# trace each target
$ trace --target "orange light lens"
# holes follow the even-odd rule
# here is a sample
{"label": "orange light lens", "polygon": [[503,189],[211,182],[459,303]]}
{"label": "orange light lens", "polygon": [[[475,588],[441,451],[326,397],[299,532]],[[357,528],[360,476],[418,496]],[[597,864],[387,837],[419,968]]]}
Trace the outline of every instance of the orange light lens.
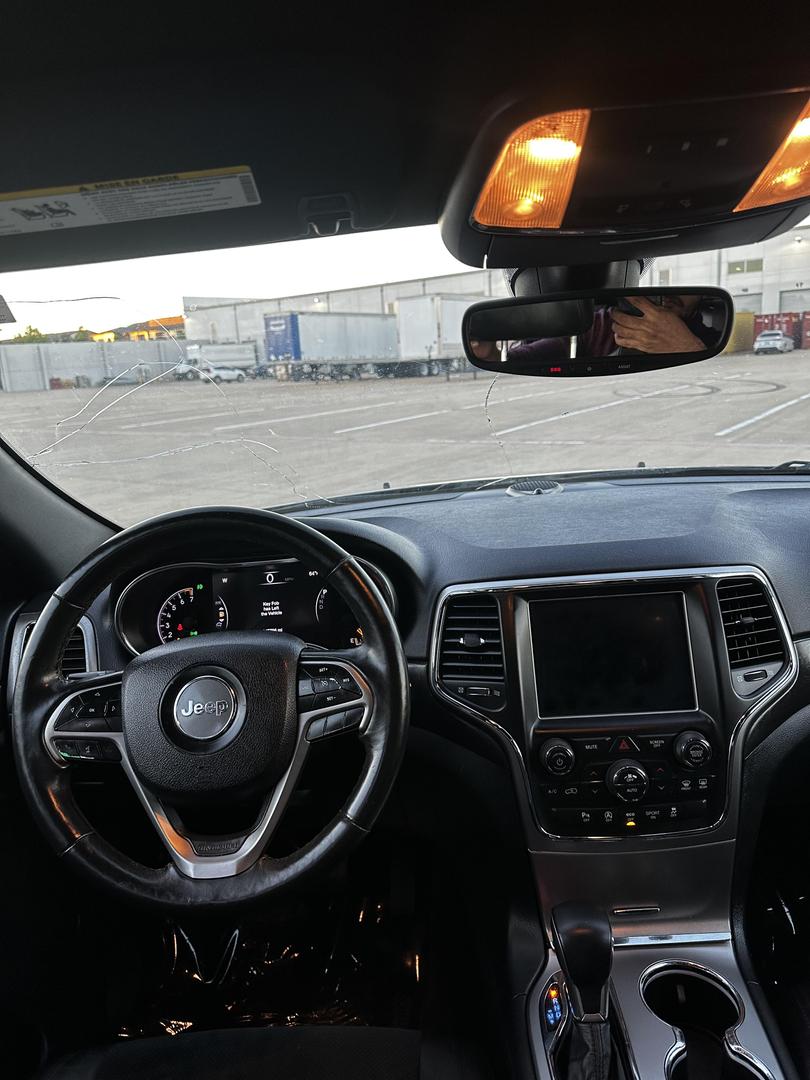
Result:
{"label": "orange light lens", "polygon": [[735,208],[735,212],[759,208],[810,196],[810,99],[790,132],[753,185]]}
{"label": "orange light lens", "polygon": [[523,125],[510,135],[486,181],[473,213],[473,218],[478,224],[490,227],[532,229],[553,229],[561,226],[570,198],[590,117],[590,109],[560,112],[535,119]]}

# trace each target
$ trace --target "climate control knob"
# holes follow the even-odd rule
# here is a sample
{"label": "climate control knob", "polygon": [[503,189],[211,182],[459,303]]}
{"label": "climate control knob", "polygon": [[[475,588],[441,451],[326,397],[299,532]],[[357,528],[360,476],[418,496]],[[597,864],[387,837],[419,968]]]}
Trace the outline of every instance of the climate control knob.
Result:
{"label": "climate control knob", "polygon": [[575,764],[575,755],[573,749],[569,743],[561,739],[549,739],[543,743],[540,749],[540,760],[544,768],[550,773],[556,776],[562,776],[568,774],[573,768]]}
{"label": "climate control knob", "polygon": [[645,770],[641,764],[633,760],[623,759],[614,763],[609,769],[605,778],[608,789],[613,795],[625,802],[639,802],[647,792],[649,784],[649,779]]}
{"label": "climate control knob", "polygon": [[673,747],[674,756],[680,765],[690,768],[699,768],[708,764],[711,760],[713,751],[711,745],[704,735],[698,731],[690,730],[682,733],[676,738]]}

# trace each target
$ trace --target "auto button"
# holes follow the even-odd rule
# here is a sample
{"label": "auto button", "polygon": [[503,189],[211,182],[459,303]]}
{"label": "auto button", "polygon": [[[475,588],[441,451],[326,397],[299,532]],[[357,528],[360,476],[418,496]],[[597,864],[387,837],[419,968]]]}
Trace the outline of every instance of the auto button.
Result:
{"label": "auto button", "polygon": [[629,759],[624,759],[612,764],[606,775],[606,783],[609,791],[623,802],[638,802],[645,796],[649,785],[649,779],[645,770],[641,764]]}

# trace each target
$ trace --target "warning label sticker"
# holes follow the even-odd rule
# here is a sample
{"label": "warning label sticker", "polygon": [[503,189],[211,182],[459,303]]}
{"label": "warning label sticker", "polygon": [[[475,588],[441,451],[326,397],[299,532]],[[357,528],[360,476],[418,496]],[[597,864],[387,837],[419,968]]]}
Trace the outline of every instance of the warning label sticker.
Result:
{"label": "warning label sticker", "polygon": [[91,183],[66,187],[24,191],[0,194],[0,236],[78,227],[113,224],[239,208],[261,203],[251,170],[248,166],[235,166],[225,169],[177,173]]}

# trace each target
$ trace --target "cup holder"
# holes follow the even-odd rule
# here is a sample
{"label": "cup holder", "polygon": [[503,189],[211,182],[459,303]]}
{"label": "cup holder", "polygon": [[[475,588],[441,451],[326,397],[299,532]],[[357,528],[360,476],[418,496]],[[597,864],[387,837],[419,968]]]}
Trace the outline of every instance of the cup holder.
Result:
{"label": "cup holder", "polygon": [[717,974],[699,965],[678,961],[655,965],[642,976],[641,993],[645,1004],[656,1017],[675,1028],[679,1038],[667,1056],[665,1074],[667,1080],[702,1080],[709,1077],[713,1080],[769,1080],[770,1075],[737,1040],[736,1030],[743,1018],[742,1004],[731,986]]}

